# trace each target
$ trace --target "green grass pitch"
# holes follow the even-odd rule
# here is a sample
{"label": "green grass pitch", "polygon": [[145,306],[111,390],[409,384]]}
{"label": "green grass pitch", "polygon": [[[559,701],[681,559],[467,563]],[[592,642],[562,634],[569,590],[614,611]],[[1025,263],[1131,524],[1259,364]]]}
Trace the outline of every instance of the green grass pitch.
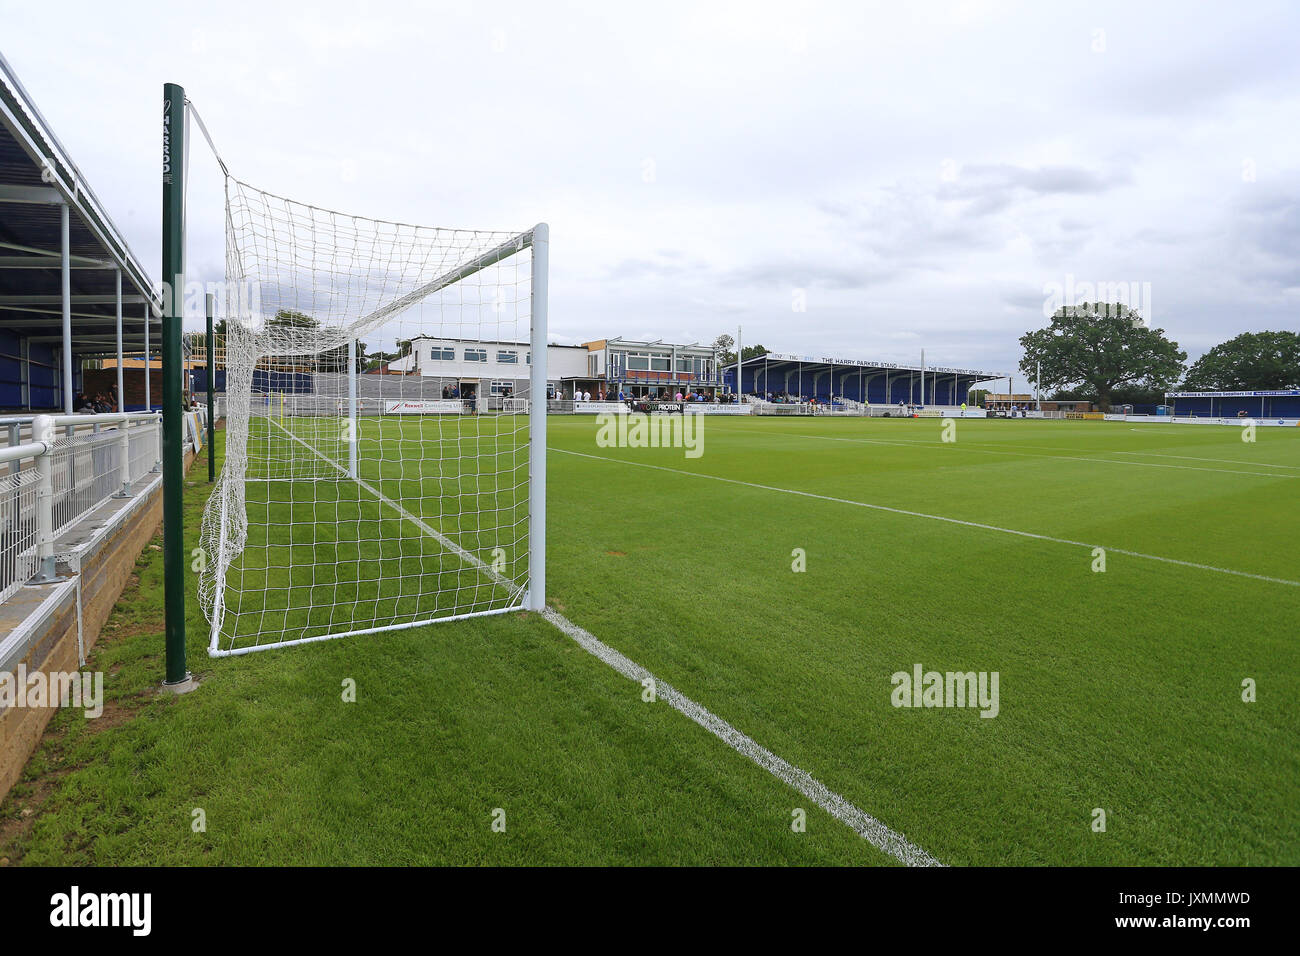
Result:
{"label": "green grass pitch", "polygon": [[[1300,864],[1300,534],[1300,429],[1260,428],[1253,443],[1237,427],[1046,421],[956,421],[956,442],[943,442],[940,420],[717,418],[703,421],[703,455],[688,459],[680,448],[600,448],[593,418],[550,418],[548,601],[553,608],[946,864]],[[108,674],[109,721],[61,713],[23,781],[0,808],[0,854],[22,863],[895,864],[829,814],[597,659],[537,616],[518,612],[217,660],[206,658],[206,626],[191,600],[190,667],[204,680],[200,691],[175,699],[156,696],[162,640],[161,554],[147,550],[90,663]],[[317,482],[310,517],[344,515],[398,536],[344,570],[393,563],[417,592],[429,576],[467,574],[354,489],[324,502]],[[920,663],[926,670],[999,672],[999,714],[988,720],[972,708],[894,708],[891,675]],[[462,474],[426,474],[400,456],[370,478],[432,523],[457,521],[457,495],[502,495]],[[404,420],[399,429],[464,448],[493,420]],[[306,522],[300,482],[263,483],[289,528]],[[341,585],[369,589],[366,616],[396,608],[386,573]],[[187,534],[193,540],[207,488],[197,466],[187,490]],[[496,532],[465,524],[465,546],[486,559]],[[791,830],[794,809],[807,810],[807,832]],[[282,620],[301,623],[303,610],[284,606]],[[310,548],[349,548],[341,525],[338,540]],[[519,516],[515,500],[492,514]]]}

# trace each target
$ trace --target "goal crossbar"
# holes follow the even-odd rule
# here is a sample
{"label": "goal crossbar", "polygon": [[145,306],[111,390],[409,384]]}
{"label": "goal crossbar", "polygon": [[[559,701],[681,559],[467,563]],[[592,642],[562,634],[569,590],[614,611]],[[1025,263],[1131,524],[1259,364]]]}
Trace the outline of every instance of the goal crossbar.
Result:
{"label": "goal crossbar", "polygon": [[[535,233],[538,226],[505,240],[505,241],[423,285],[364,315],[355,324],[356,334],[363,334],[366,330],[382,323],[385,318],[402,312],[443,290],[527,249],[533,248]],[[286,355],[298,354],[291,350],[279,349],[277,354]]]}

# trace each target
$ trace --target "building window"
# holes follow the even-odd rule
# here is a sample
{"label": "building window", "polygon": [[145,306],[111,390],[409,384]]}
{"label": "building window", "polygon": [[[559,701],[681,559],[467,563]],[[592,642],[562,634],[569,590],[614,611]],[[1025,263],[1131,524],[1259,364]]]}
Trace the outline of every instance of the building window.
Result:
{"label": "building window", "polygon": [[670,371],[670,356],[666,355],[651,355],[651,371]]}
{"label": "building window", "polygon": [[626,362],[626,366],[628,370],[645,371],[649,369],[649,355],[645,353],[638,353],[632,352],[627,354]]}
{"label": "building window", "polygon": [[466,348],[464,351],[464,360],[467,362],[487,362],[487,350],[480,348]]}
{"label": "building window", "polygon": [[513,350],[498,350],[497,355],[497,362],[501,364],[518,364],[518,352]]}
{"label": "building window", "polygon": [[430,348],[430,361],[451,361],[455,359],[454,348],[449,346],[445,347],[436,346]]}
{"label": "building window", "polygon": [[500,381],[492,381],[490,384],[490,394],[496,396],[506,395],[512,393],[515,383],[512,381],[502,380]]}

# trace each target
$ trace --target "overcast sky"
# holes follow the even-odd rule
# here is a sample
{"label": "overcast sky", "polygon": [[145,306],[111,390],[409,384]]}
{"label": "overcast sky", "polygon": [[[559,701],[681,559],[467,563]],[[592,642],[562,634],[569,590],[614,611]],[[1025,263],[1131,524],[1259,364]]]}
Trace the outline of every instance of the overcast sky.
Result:
{"label": "overcast sky", "polygon": [[[743,323],[745,340],[780,351],[913,362],[923,347],[931,364],[1014,372],[1022,333],[1041,326],[1052,290],[1123,284],[1150,320],[1194,356],[1240,331],[1300,327],[1300,5],[1289,3],[859,3],[378,3],[37,3],[0,0],[1,49],[152,275],[159,276],[161,84],[184,84],[238,178],[317,206],[427,225],[520,229],[545,220],[552,228],[551,330],[556,341],[574,342],[612,335],[704,342]],[[191,152],[190,278],[218,279],[223,269],[219,171],[196,140]]]}

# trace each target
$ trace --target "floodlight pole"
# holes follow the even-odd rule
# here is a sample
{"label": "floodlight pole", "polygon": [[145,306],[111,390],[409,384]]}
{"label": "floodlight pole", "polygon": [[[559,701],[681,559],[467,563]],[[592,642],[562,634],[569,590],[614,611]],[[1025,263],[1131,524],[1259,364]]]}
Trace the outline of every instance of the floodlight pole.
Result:
{"label": "floodlight pole", "polygon": [[531,272],[531,324],[530,345],[531,351],[529,425],[529,585],[525,607],[532,611],[544,611],[546,603],[546,472],[547,450],[548,305],[549,225],[539,222],[532,231]]}
{"label": "floodlight pole", "polygon": [[162,345],[164,582],[165,586],[165,689],[182,692],[193,687],[186,665],[185,602],[186,570],[183,531],[183,499],[182,316],[184,280],[184,120],[185,102],[184,89],[177,84],[164,85],[162,196],[162,269],[163,291]]}
{"label": "floodlight pole", "polygon": [[215,309],[215,295],[209,292],[206,297],[207,375],[207,402],[208,410],[207,433],[209,483],[213,482],[215,478],[215,355],[214,315]]}

